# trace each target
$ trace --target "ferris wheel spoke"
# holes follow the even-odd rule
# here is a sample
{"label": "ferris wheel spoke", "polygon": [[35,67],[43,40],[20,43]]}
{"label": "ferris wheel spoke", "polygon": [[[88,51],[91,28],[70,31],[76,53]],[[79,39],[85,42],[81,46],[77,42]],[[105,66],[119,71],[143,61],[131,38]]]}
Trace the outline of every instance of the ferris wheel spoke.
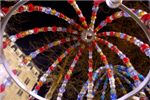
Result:
{"label": "ferris wheel spoke", "polygon": [[122,92],[124,95],[128,93],[127,92],[124,86],[123,85],[123,84],[117,75],[115,75],[116,81],[117,82],[119,86],[117,87],[119,88],[123,91]]}
{"label": "ferris wheel spoke", "polygon": [[67,49],[62,55],[58,57],[56,61],[50,66],[46,72],[46,73],[43,74],[40,78],[38,82],[33,91],[33,92],[37,94],[43,84],[44,83],[45,83],[48,76],[48,75],[52,74],[51,73],[63,59],[76,47],[80,45],[80,43],[78,43],[74,45]]}
{"label": "ferris wheel spoke", "polygon": [[77,63],[82,54],[82,52],[84,48],[84,47],[81,46],[81,48],[80,46],[78,52],[74,58],[74,59],[71,65],[70,66],[69,71],[68,69],[66,76],[65,74],[65,79],[64,79],[62,84],[60,88],[59,87],[59,91],[58,95],[57,100],[61,100],[62,97],[64,92],[65,92],[65,89],[68,82],[69,81],[75,67],[75,66]]}
{"label": "ferris wheel spoke", "polygon": [[33,29],[28,30],[23,32],[18,33],[14,35],[12,35],[8,38],[12,41],[15,42],[19,39],[23,38],[27,36],[35,34],[39,34],[41,32],[55,32],[53,33],[57,32],[61,32],[68,33],[75,35],[79,35],[79,33],[75,30],[70,29],[63,27],[51,26],[53,27],[43,27],[39,28],[37,27]]}
{"label": "ferris wheel spoke", "polygon": [[[119,71],[125,73],[126,75],[126,76],[130,77],[130,74],[126,74],[128,73],[126,70],[127,68],[124,66],[119,65],[116,67],[117,71]],[[141,74],[135,70],[137,72],[139,79],[143,81],[145,77]]]}
{"label": "ferris wheel spoke", "polygon": [[88,88],[87,99],[89,100],[93,99],[94,95],[93,97],[93,85],[94,87],[93,78],[93,52],[92,45],[89,45],[88,49],[89,53],[88,66],[89,66],[88,71]]}
{"label": "ferris wheel spoke", "polygon": [[108,78],[106,76],[106,79],[105,79],[103,87],[101,93],[101,97],[100,95],[101,100],[105,100],[105,96],[108,83]]}
{"label": "ferris wheel spoke", "polygon": [[118,46],[116,46],[109,42],[103,39],[99,38],[98,37],[98,41],[102,44],[107,45],[109,49],[110,47],[111,51],[115,52],[120,58],[127,67],[129,73],[131,73],[131,75],[134,80],[134,82],[135,80],[137,84],[135,85],[138,86],[140,84],[139,79],[137,73],[134,72],[135,69],[134,68],[130,61],[131,60],[127,57],[126,56],[126,55],[121,52],[117,47]]}
{"label": "ferris wheel spoke", "polygon": [[[118,72],[122,73],[122,75],[124,75],[129,78],[132,78],[129,72],[127,70],[129,69],[127,67],[121,66],[118,65],[116,69]],[[138,72],[135,70],[132,71],[136,72],[140,80],[140,78]]]}
{"label": "ferris wheel spoke", "polygon": [[109,82],[111,90],[109,91],[113,91],[111,93],[111,97],[110,95],[111,99],[116,99],[117,98],[115,86],[115,81],[114,77],[113,72],[110,67],[111,67],[108,62],[107,59],[107,58],[104,53],[103,53],[101,49],[98,45],[96,41],[93,41],[93,45],[94,43],[96,50],[97,48],[97,51],[100,55],[100,57],[104,64],[106,69],[107,77],[109,78]]}
{"label": "ferris wheel spoke", "polygon": [[[85,95],[88,88],[87,88],[89,80],[87,80],[84,84],[79,94],[78,93],[78,97],[77,100],[82,100],[84,96]],[[98,78],[99,75],[102,74],[104,67],[100,67],[94,72],[93,77],[93,82],[95,82]],[[104,75],[106,75],[105,72]]]}
{"label": "ferris wheel spoke", "polygon": [[[100,38],[98,38],[98,41],[103,44],[107,45],[108,47],[109,48],[118,55],[123,62],[127,67],[128,74],[129,72],[131,76],[134,81],[135,86],[138,87],[138,86],[141,82],[139,79],[137,72],[135,72],[135,70],[128,57],[126,57],[126,55],[121,52],[116,46],[109,42]],[[140,93],[140,94],[145,95],[145,93],[141,92]]]}
{"label": "ferris wheel spoke", "polygon": [[122,79],[133,89],[135,88],[134,84],[132,84],[130,80],[123,75],[121,74],[123,73],[117,72],[115,73]]}
{"label": "ferris wheel spoke", "polygon": [[[117,66],[117,68],[116,68],[119,73],[121,73],[121,74],[131,78],[130,73],[129,74],[126,70],[127,68],[123,66]],[[143,81],[145,78],[142,74],[138,73],[135,69],[136,74],[137,73],[140,80]],[[150,85],[150,81],[148,85],[147,85],[145,89],[149,92],[147,93],[150,93],[150,88],[149,90]]]}
{"label": "ferris wheel spoke", "polygon": [[84,27],[85,28],[87,29],[88,27],[86,20],[82,13],[82,12],[77,4],[75,0],[68,0],[68,2],[74,9],[78,15],[80,19],[80,21]]}
{"label": "ferris wheel spoke", "polygon": [[[82,30],[84,29],[72,19],[68,17],[62,13],[57,11],[56,10],[49,7],[48,8],[46,7],[39,6],[31,4],[27,4],[29,5],[24,5],[20,7],[16,10],[15,14],[19,13],[28,12],[32,12],[36,11],[41,12],[55,16],[64,20],[67,22],[69,23],[67,24],[70,24],[74,26],[81,31]],[[8,12],[11,8],[12,7],[6,8],[8,7],[3,7],[2,10],[4,14],[7,14]]]}
{"label": "ferris wheel spoke", "polygon": [[[125,76],[130,77],[129,73],[125,72],[127,71],[120,71],[122,70],[118,71],[120,73]],[[150,88],[148,87],[150,87],[149,83],[150,85],[150,81],[147,86],[144,88],[148,93],[149,95],[150,93]],[[138,74],[139,79],[142,81],[144,80],[144,77],[140,74]],[[135,88],[135,87],[134,86],[134,88]],[[143,91],[144,91],[144,90],[143,89]]]}
{"label": "ferris wheel spoke", "polygon": [[22,65],[29,63],[29,61],[30,61],[34,58],[38,56],[36,55],[40,55],[39,54],[44,52],[49,49],[55,46],[63,44],[67,42],[75,41],[76,40],[80,40],[80,38],[72,37],[74,38],[64,38],[60,40],[58,40],[43,46],[33,52],[32,52],[26,57],[22,60],[21,64],[24,64]]}
{"label": "ferris wheel spoke", "polygon": [[106,77],[106,73],[104,73],[98,80],[98,81],[95,86],[94,89],[94,95],[95,95],[99,87],[104,79],[104,78],[108,78]]}
{"label": "ferris wheel spoke", "polygon": [[76,50],[72,50],[65,59],[62,65],[60,66],[59,64],[58,66],[60,70],[58,77],[58,79],[54,81],[53,82],[51,85],[51,87],[50,87],[48,92],[47,92],[45,97],[50,100],[51,99],[53,94],[54,94],[55,91],[58,87],[60,83],[63,78],[64,71],[67,66],[68,61],[70,58],[71,55],[72,57],[73,51],[74,51]]}
{"label": "ferris wheel spoke", "polygon": [[[123,11],[119,11],[115,13],[110,16],[108,16],[105,20],[101,21],[99,25],[95,28],[94,32],[97,32],[105,26],[110,23],[112,23],[112,21],[118,19],[122,17],[126,17],[126,18],[130,17],[130,15]],[[143,18],[141,17],[146,14],[148,13],[144,11],[139,9],[139,10],[132,9],[133,13],[135,13],[139,18]]]}
{"label": "ferris wheel spoke", "polygon": [[89,26],[90,27],[88,28],[93,30],[94,28],[95,23],[97,16],[96,18],[97,14],[97,13],[99,9],[99,4],[105,1],[103,0],[93,0],[93,4],[92,11],[91,21]]}
{"label": "ferris wheel spoke", "polygon": [[[133,89],[133,90],[137,87],[133,85],[135,84],[132,84],[132,82],[130,80],[125,77],[126,76],[128,76],[129,78],[129,76],[125,70],[125,72],[123,71],[120,71],[116,72],[118,76],[122,79]],[[144,89],[140,92],[139,97],[141,100],[144,96],[145,99],[146,97],[144,90]],[[145,89],[149,94],[150,90],[146,85]],[[134,95],[132,98],[134,99]]]}
{"label": "ferris wheel spoke", "polygon": [[98,34],[98,36],[108,36],[112,37],[110,36],[115,37],[122,39],[123,39],[130,42],[131,43],[132,43],[140,48],[141,51],[145,53],[145,55],[149,57],[150,59],[150,46],[148,44],[144,43],[135,37],[128,35],[124,33],[111,31],[109,32],[103,32]]}

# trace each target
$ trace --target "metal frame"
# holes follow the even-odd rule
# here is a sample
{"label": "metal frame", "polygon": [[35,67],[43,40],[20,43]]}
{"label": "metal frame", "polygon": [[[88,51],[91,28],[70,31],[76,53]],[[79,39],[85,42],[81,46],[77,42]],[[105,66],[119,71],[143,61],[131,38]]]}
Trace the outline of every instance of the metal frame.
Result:
{"label": "metal frame", "polygon": [[[48,100],[34,93],[27,88],[24,84],[20,82],[18,78],[14,75],[10,69],[9,65],[6,60],[3,52],[2,43],[3,34],[9,19],[10,19],[13,14],[14,11],[22,5],[26,3],[26,2],[30,0],[25,0],[27,1],[21,1],[17,2],[14,6],[4,18],[2,22],[1,23],[2,26],[0,36],[0,63],[3,64],[7,72],[10,76],[16,83],[19,87],[23,89],[24,91],[32,96],[37,99],[42,100]],[[144,80],[139,86],[140,87],[138,87],[132,91],[118,99],[119,100],[125,100],[129,98],[140,91],[147,85],[150,80],[150,70],[149,72]],[[128,13],[139,25],[145,33],[148,38],[148,39],[150,43],[150,35],[148,35],[148,33],[147,29],[134,13],[133,13],[124,5],[122,4],[118,7],[122,10]]]}
{"label": "metal frame", "polygon": [[136,14],[132,13],[132,11],[123,4],[122,4],[118,7],[125,12],[127,12],[137,23],[142,29],[147,37],[149,42],[150,42],[150,33],[149,33],[147,28],[146,27],[139,19]]}

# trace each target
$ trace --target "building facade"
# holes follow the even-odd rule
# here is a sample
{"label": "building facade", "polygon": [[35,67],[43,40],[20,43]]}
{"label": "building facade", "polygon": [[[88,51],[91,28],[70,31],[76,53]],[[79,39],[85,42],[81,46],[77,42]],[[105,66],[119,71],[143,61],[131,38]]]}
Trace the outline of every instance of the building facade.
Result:
{"label": "building facade", "polygon": [[[4,53],[9,64],[11,69],[16,71],[15,75],[17,75],[17,76],[21,82],[25,84],[30,90],[32,90],[38,79],[39,73],[39,72],[33,63],[30,63],[26,66],[19,66],[19,62],[23,59],[24,55],[20,49],[18,49],[16,45],[13,44],[15,43],[9,43],[11,44],[4,49]],[[5,86],[5,90],[2,92],[0,92],[0,100],[28,100],[29,95],[20,88],[19,88],[15,82],[14,83],[10,77],[6,72],[3,67],[4,66],[0,65],[0,73],[2,74],[0,78],[0,84],[6,84],[5,80],[8,81],[9,80],[6,80],[7,79],[11,79],[9,84],[10,85]]]}

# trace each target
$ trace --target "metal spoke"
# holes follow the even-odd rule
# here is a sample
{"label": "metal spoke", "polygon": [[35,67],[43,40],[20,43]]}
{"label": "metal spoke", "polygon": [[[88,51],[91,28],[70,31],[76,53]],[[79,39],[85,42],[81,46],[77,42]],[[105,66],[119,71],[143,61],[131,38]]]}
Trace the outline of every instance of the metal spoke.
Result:
{"label": "metal spoke", "polygon": [[81,46],[79,49],[79,50],[76,56],[75,56],[73,61],[71,65],[70,66],[69,71],[68,69],[66,76],[65,74],[65,79],[64,79],[62,84],[60,88],[59,87],[59,91],[58,95],[57,100],[60,100],[62,98],[63,94],[65,91],[66,86],[68,82],[69,81],[75,67],[75,66],[77,63],[79,59],[82,54],[82,52],[84,48],[84,47]]}
{"label": "metal spoke", "polygon": [[74,9],[78,15],[80,19],[80,21],[84,27],[84,28],[88,28],[88,26],[85,18],[82,13],[82,12],[77,4],[75,0],[68,0],[68,2]]}
{"label": "metal spoke", "polygon": [[126,40],[126,41],[130,41],[128,42],[132,43],[140,48],[141,51],[145,53],[145,55],[149,57],[150,59],[150,46],[148,44],[144,43],[135,37],[129,35],[121,32],[116,32],[112,31],[110,32],[103,32],[98,34],[98,36],[111,36]]}

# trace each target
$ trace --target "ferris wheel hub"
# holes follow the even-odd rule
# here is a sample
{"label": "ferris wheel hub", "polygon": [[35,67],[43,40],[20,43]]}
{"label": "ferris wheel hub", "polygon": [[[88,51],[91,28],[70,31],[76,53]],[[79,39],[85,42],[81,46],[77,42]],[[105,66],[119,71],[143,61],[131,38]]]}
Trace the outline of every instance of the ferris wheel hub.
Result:
{"label": "ferris wheel hub", "polygon": [[91,30],[85,30],[81,33],[81,37],[82,41],[87,42],[85,43],[90,43],[91,42],[95,39],[95,35],[93,31]]}

